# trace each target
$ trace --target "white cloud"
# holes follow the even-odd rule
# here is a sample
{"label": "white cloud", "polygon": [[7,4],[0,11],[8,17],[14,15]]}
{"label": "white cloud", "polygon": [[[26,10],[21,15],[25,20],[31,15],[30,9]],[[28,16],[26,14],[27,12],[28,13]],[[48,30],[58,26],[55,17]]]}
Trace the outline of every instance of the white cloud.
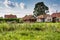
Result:
{"label": "white cloud", "polygon": [[26,7],[26,6],[22,1],[20,4],[20,8],[23,9],[27,8]]}
{"label": "white cloud", "polygon": [[49,13],[51,14],[57,11],[52,7],[49,7]]}
{"label": "white cloud", "polygon": [[8,0],[5,0],[4,3],[4,5],[8,8],[16,7],[20,7],[21,9],[25,9],[26,7],[26,6],[22,1],[19,5],[17,2],[12,2]]}
{"label": "white cloud", "polygon": [[8,0],[5,0],[4,3],[4,4],[7,8],[8,6],[7,3],[8,5]]}
{"label": "white cloud", "polygon": [[15,7],[15,3],[8,0],[5,0],[4,3],[5,6],[9,8],[14,7]]}
{"label": "white cloud", "polygon": [[56,3],[52,3],[54,4],[50,4],[48,5],[49,11],[48,15],[49,14],[51,14],[56,12],[60,12],[60,5]]}
{"label": "white cloud", "polygon": [[[59,10],[58,4],[51,4],[53,5],[49,5],[49,14],[55,13],[58,9]],[[58,8],[57,9],[57,7],[58,7]]]}
{"label": "white cloud", "polygon": [[18,3],[15,3],[16,7],[19,7]]}

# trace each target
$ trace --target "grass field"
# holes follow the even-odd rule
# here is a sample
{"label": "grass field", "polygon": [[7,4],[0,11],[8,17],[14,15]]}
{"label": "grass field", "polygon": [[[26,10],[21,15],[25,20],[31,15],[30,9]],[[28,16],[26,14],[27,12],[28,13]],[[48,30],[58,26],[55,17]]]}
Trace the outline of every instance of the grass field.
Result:
{"label": "grass field", "polygon": [[60,23],[0,23],[0,40],[60,40]]}

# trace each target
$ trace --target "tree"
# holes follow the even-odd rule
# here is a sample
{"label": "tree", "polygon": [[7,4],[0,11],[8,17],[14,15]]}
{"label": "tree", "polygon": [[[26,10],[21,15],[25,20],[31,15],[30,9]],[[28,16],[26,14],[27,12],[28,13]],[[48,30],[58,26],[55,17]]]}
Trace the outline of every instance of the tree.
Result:
{"label": "tree", "polygon": [[35,4],[35,7],[33,12],[34,14],[34,16],[43,15],[41,14],[46,14],[47,13],[49,8],[42,2],[37,2],[39,3]]}

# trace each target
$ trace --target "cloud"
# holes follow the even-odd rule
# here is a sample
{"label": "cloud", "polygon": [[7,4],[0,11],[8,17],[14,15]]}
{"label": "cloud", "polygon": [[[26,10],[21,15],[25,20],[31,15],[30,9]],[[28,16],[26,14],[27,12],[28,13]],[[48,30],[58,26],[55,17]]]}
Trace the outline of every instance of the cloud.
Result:
{"label": "cloud", "polygon": [[4,4],[7,8],[8,6],[7,3],[8,5],[8,0],[5,0],[4,3]]}
{"label": "cloud", "polygon": [[22,2],[18,4],[17,2],[13,2],[9,0],[5,0],[4,3],[4,5],[8,8],[20,7],[21,9],[25,9],[26,7],[26,5]]}
{"label": "cloud", "polygon": [[10,8],[15,7],[15,3],[8,0],[5,0],[4,3],[5,6],[9,8],[12,7]]}
{"label": "cloud", "polygon": [[49,13],[51,14],[57,11],[52,7],[49,7]]}
{"label": "cloud", "polygon": [[49,9],[49,13],[47,14],[51,14],[56,12],[60,12],[60,5],[56,3],[52,3],[52,4],[47,5]]}
{"label": "cloud", "polygon": [[49,5],[49,14],[55,13],[55,12],[59,10],[59,8],[58,4],[51,4],[53,5]]}
{"label": "cloud", "polygon": [[20,7],[21,9],[25,9],[26,7],[26,6],[22,1],[19,5],[17,2],[12,2],[8,0],[5,0],[4,3],[4,5],[8,8]]}
{"label": "cloud", "polygon": [[23,9],[27,8],[26,7],[26,6],[22,1],[20,4],[20,8]]}
{"label": "cloud", "polygon": [[18,3],[15,3],[16,7],[19,7]]}

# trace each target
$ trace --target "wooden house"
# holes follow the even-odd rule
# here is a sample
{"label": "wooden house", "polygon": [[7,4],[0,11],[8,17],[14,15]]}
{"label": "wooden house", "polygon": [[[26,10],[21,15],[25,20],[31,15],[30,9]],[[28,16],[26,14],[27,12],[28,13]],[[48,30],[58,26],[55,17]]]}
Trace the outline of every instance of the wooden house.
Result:
{"label": "wooden house", "polygon": [[23,21],[26,22],[35,22],[36,20],[36,18],[32,15],[27,15],[23,17]]}
{"label": "wooden house", "polygon": [[41,15],[37,16],[37,22],[51,22],[52,21],[52,17],[48,14],[44,14],[46,15]]}

